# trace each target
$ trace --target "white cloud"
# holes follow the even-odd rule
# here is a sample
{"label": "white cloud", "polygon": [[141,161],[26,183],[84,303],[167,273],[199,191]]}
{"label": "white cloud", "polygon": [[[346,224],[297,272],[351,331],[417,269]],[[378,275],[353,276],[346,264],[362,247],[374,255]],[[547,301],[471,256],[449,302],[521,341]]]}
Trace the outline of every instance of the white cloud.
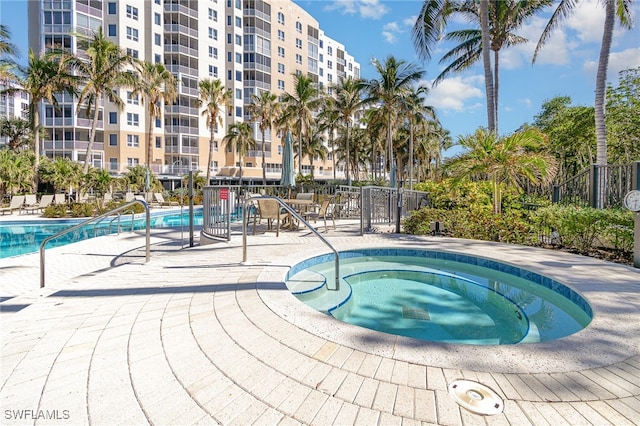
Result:
{"label": "white cloud", "polygon": [[484,77],[478,75],[466,77],[462,76],[444,79],[436,86],[431,88],[426,100],[426,103],[433,106],[439,110],[459,112],[472,110],[482,105],[476,101],[472,104],[468,103],[477,98],[483,98],[483,91],[479,88],[484,82]]}
{"label": "white cloud", "polygon": [[359,14],[362,18],[379,19],[390,11],[388,8],[378,0],[334,0],[323,8],[328,11],[337,10],[341,11],[342,14]]}
{"label": "white cloud", "polygon": [[598,43],[601,41],[605,14],[602,4],[596,0],[582,0],[573,10],[571,14],[562,25],[575,31],[579,40],[584,43],[589,43],[593,42]]}
{"label": "white cloud", "polygon": [[[619,72],[626,69],[640,67],[640,48],[630,48],[620,52],[612,52],[609,57],[609,61],[607,73],[608,81],[612,82],[618,80]],[[583,65],[583,71],[587,74],[593,76],[593,81],[595,81],[597,71],[598,63],[597,59],[586,61]]]}
{"label": "white cloud", "polygon": [[382,35],[388,43],[392,44],[397,41],[397,36],[402,32],[399,27],[396,21],[385,24],[383,27]]}

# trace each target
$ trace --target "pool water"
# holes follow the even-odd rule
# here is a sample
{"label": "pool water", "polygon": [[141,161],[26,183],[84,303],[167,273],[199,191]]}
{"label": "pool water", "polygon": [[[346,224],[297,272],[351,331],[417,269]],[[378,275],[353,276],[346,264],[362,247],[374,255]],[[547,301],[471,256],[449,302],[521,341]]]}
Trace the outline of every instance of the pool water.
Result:
{"label": "pool water", "polygon": [[587,326],[592,318],[592,312],[586,301],[569,287],[541,275],[495,261],[472,256],[423,250],[373,249],[381,256],[365,251],[341,253],[340,272],[342,279],[340,292],[328,291],[324,284],[333,280],[335,274],[333,256],[323,256],[305,261],[293,267],[288,276],[287,285],[299,300],[341,321],[382,332],[424,340],[463,344],[486,345],[532,343],[557,339],[577,332]]}
{"label": "pool water", "polygon": [[[85,218],[80,219],[56,219],[0,222],[0,259],[39,251],[41,243],[47,238],[63,230],[82,222]],[[117,221],[110,223],[111,219],[107,218],[95,225],[92,223],[48,242],[46,248],[56,247],[91,238],[117,232]],[[188,208],[181,212],[152,212],[150,219],[152,228],[166,228],[184,226],[188,226],[189,222]],[[120,220],[121,232],[125,232],[131,229],[131,216],[123,215]],[[145,229],[144,213],[134,217],[134,229]],[[194,210],[194,226],[202,225],[202,208]]]}

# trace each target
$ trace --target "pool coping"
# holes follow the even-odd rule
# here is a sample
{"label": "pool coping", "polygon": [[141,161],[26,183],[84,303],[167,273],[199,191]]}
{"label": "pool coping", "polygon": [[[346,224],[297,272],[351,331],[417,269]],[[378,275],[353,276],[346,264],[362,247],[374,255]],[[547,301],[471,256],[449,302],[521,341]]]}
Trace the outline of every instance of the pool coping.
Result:
{"label": "pool coping", "polygon": [[[431,342],[405,337],[391,335],[340,322],[319,312],[299,301],[289,292],[282,291],[288,268],[302,261],[327,252],[309,254],[307,249],[277,260],[282,264],[287,264],[287,268],[266,268],[257,281],[277,283],[278,290],[260,288],[259,292],[265,304],[280,316],[300,328],[326,340],[368,353],[411,363],[432,365],[437,367],[478,371],[491,370],[500,373],[544,373],[567,372],[611,365],[625,360],[638,354],[637,324],[640,324],[640,309],[633,305],[633,296],[640,297],[640,271],[631,267],[568,253],[539,248],[470,240],[396,235],[385,238],[385,247],[415,249],[419,248],[460,253],[491,259],[546,276],[568,286],[588,301],[593,311],[593,319],[588,327],[570,336],[545,342],[497,346],[476,346]],[[374,240],[366,237],[335,245],[339,251],[369,248],[366,242]],[[376,240],[374,248],[382,248]]]}

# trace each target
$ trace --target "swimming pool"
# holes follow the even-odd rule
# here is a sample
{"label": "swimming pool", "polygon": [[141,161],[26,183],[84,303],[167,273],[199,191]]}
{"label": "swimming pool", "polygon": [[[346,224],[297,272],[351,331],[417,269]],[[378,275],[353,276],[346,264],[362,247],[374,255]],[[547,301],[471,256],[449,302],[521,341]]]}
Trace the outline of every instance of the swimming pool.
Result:
{"label": "swimming pool", "polygon": [[[20,221],[8,221],[0,222],[0,259],[38,251],[42,242],[47,238],[87,219],[85,218],[77,219],[55,219]],[[117,232],[117,222],[110,223],[110,219],[105,219],[94,226],[93,223],[48,242],[46,248],[56,247],[99,236]],[[162,228],[188,226],[189,217],[188,209],[184,209],[182,213],[175,211],[151,211],[151,228]],[[131,215],[122,215],[120,223],[122,231],[131,230]],[[139,214],[134,216],[134,229],[145,229],[145,224],[144,214]],[[202,208],[196,208],[194,212],[194,226],[202,225]]]}
{"label": "swimming pool", "polygon": [[479,345],[516,344],[549,341],[573,334],[588,326],[593,316],[592,309],[583,297],[564,284],[539,274],[507,264],[480,257],[441,251],[384,248],[340,252],[340,274],[342,278],[340,291],[328,291],[324,284],[334,279],[334,255],[325,255],[308,259],[293,266],[286,277],[287,286],[297,298],[312,307],[341,321],[378,331],[430,341]]}

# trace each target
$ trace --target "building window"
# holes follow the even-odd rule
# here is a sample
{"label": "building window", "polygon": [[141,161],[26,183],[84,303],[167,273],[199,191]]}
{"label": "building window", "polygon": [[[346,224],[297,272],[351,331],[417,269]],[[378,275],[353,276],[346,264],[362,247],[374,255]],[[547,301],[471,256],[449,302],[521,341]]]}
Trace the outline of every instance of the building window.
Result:
{"label": "building window", "polygon": [[332,61],[328,60],[330,61],[327,61],[327,67],[328,69],[332,69]]}
{"label": "building window", "polygon": [[115,171],[118,170],[118,159],[116,158],[111,157],[110,159],[109,157],[109,170]]}
{"label": "building window", "polygon": [[109,146],[117,146],[118,136],[117,134],[109,134]]}
{"label": "building window", "polygon": [[239,17],[235,17],[235,25],[236,27],[241,28],[242,26],[242,19]]}
{"label": "building window", "polygon": [[126,51],[127,55],[128,55],[136,59],[139,58],[139,54],[138,50],[127,48]]}
{"label": "building window", "polygon": [[127,158],[127,163],[128,167],[134,167],[139,165],[139,159],[137,158]]}
{"label": "building window", "polygon": [[115,15],[117,12],[117,6],[115,2],[109,2],[108,5],[108,14],[111,15]]}
{"label": "building window", "polygon": [[330,84],[331,83],[333,79],[332,78],[332,74],[327,74],[327,80]]}
{"label": "building window", "polygon": [[282,12],[278,12],[277,19],[278,19],[278,23],[284,25],[285,21],[285,17],[283,13]]}
{"label": "building window", "polygon": [[128,90],[127,95],[127,103],[130,104],[135,105],[139,105],[139,96],[137,95],[133,96],[132,92]]}
{"label": "building window", "polygon": [[231,62],[232,60],[232,52],[227,52],[227,62]]}
{"label": "building window", "polygon": [[228,33],[227,36],[227,44],[231,44],[232,42],[232,34]]}
{"label": "building window", "polygon": [[209,38],[215,40],[219,39],[218,38],[218,33],[216,29],[209,27],[208,30]]}
{"label": "building window", "polygon": [[108,36],[112,37],[116,37],[117,35],[117,28],[116,24],[109,24],[108,27]]}
{"label": "building window", "polygon": [[155,120],[155,127],[157,128],[161,128],[162,124],[161,123],[161,119],[160,117],[156,117]]}
{"label": "building window", "polygon": [[284,48],[279,46],[278,49],[278,56],[281,57],[285,57],[285,50]]}
{"label": "building window", "polygon": [[296,31],[300,33],[302,33],[302,23],[298,21],[296,23]]}
{"label": "building window", "polygon": [[236,53],[235,56],[235,62],[239,64],[242,64],[242,54],[240,53]]}
{"label": "building window", "polygon": [[155,140],[155,147],[158,148],[162,148],[162,138],[160,137],[156,137]]}
{"label": "building window", "polygon": [[285,90],[285,84],[284,80],[278,80],[277,83],[278,89],[281,90]]}
{"label": "building window", "polygon": [[239,100],[243,99],[242,98],[242,89],[236,89],[235,92],[235,98]]}
{"label": "building window", "polygon": [[130,125],[135,126],[139,126],[139,114],[135,113],[127,113],[127,124]]}
{"label": "building window", "polygon": [[209,57],[216,59],[218,58],[218,49],[214,47],[210,46],[209,45],[208,51],[209,49]]}
{"label": "building window", "polygon": [[157,13],[155,13],[154,16],[154,23],[157,25],[161,25],[161,15]]}
{"label": "building window", "polygon": [[298,54],[296,54],[296,63],[298,64],[302,64],[302,55]]}
{"label": "building window", "polygon": [[278,73],[285,74],[285,68],[284,64],[280,63],[278,63]]}
{"label": "building window", "polygon": [[109,124],[117,124],[117,120],[118,114],[117,112],[109,112]]}
{"label": "building window", "polygon": [[332,55],[332,48],[333,47],[329,46],[328,45],[327,50],[328,55]]}
{"label": "building window", "polygon": [[209,66],[209,76],[218,78],[218,67],[210,65]]}
{"label": "building window", "polygon": [[283,41],[285,40],[285,35],[284,31],[280,30],[278,30],[278,40]]}
{"label": "building window", "polygon": [[242,8],[242,4],[241,0],[235,0],[235,7],[236,9],[240,9]]}
{"label": "building window", "polygon": [[126,7],[126,16],[135,20],[138,20],[138,8],[128,5]]}
{"label": "building window", "polygon": [[138,30],[130,27],[126,27],[126,34],[127,32],[126,38],[130,40],[137,41],[138,41]]}
{"label": "building window", "polygon": [[242,72],[240,71],[236,71],[235,73],[235,77],[236,81],[242,81]]}
{"label": "building window", "polygon": [[162,62],[161,55],[157,54],[155,56],[155,63],[160,63]]}
{"label": "building window", "polygon": [[154,42],[156,46],[160,46],[161,44],[161,38],[160,34],[154,34]]}
{"label": "building window", "polygon": [[216,10],[209,8],[208,11],[208,15],[209,19],[215,22],[217,22],[218,17],[217,12]]}
{"label": "building window", "polygon": [[154,0],[155,4],[160,5],[161,5],[161,0]]}
{"label": "building window", "polygon": [[235,113],[236,117],[242,117],[242,107],[236,107],[235,110],[236,112]]}
{"label": "building window", "polygon": [[139,135],[134,135],[128,134],[127,137],[127,146],[130,147],[139,147]]}
{"label": "building window", "polygon": [[242,44],[242,36],[240,35],[235,35],[235,44],[239,46],[243,45]]}
{"label": "building window", "polygon": [[302,47],[302,40],[297,38],[296,39],[296,47],[301,49]]}

